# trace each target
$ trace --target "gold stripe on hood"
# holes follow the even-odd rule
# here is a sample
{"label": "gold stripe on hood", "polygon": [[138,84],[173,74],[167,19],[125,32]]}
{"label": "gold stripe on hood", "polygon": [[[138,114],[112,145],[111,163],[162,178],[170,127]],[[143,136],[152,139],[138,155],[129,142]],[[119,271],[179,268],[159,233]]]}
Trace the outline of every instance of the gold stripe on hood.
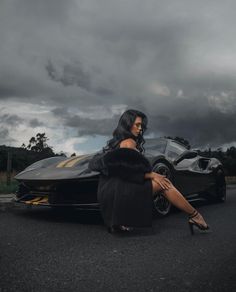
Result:
{"label": "gold stripe on hood", "polygon": [[79,156],[71,158],[68,159],[59,163],[56,167],[59,168],[68,167],[72,167],[79,161],[84,158],[88,156],[89,155],[82,155],[80,156]]}

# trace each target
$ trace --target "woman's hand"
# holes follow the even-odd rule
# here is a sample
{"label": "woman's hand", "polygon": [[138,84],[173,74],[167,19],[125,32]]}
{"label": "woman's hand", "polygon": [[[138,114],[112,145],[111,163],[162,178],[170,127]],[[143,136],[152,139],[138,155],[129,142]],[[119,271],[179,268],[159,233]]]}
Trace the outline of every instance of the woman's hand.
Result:
{"label": "woman's hand", "polygon": [[167,190],[171,188],[172,186],[171,182],[164,176],[160,174],[153,172],[145,174],[145,178],[150,179],[154,181],[158,184],[160,185],[160,186],[163,190]]}

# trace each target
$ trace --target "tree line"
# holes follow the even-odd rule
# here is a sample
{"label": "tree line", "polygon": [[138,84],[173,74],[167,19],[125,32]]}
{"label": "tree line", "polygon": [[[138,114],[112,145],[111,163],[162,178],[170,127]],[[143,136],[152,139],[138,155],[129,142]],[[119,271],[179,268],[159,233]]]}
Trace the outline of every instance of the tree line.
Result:
{"label": "tree line", "polygon": [[[7,167],[7,162],[9,158],[9,153],[11,154],[12,170],[17,172],[21,171],[31,164],[39,160],[55,156],[66,156],[63,152],[57,153],[54,152],[52,147],[47,144],[48,138],[45,133],[38,133],[36,136],[31,138],[27,144],[28,145],[24,144],[20,147],[9,147],[4,145],[0,146],[0,171],[6,171]],[[233,146],[224,151],[220,148],[213,150],[210,148],[203,151],[198,149],[199,155],[210,158],[214,157],[220,160],[223,165],[226,175],[231,176],[236,176],[236,147]],[[186,139],[179,137],[167,137],[175,140],[185,145],[190,150],[190,143]],[[71,155],[74,156],[75,152]]]}
{"label": "tree line", "polygon": [[54,152],[52,147],[47,144],[48,139],[45,133],[38,133],[36,136],[31,138],[27,144],[27,145],[23,143],[21,147],[11,147],[3,145],[0,146],[0,171],[6,171],[7,167],[7,162],[9,158],[9,152],[11,159],[11,169],[16,172],[22,171],[24,169],[28,166],[37,161],[47,158],[55,156],[67,156],[63,152],[57,153]]}

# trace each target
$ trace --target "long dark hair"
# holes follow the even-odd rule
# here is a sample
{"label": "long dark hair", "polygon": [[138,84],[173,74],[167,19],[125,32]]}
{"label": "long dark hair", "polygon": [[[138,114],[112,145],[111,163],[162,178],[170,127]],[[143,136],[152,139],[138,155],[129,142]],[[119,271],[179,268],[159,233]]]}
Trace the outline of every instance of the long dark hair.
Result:
{"label": "long dark hair", "polygon": [[[147,127],[148,120],[146,115],[143,113],[137,110],[129,109],[122,114],[120,118],[117,126],[113,133],[113,138],[109,140],[108,140],[107,144],[103,149],[104,152],[117,148],[121,141],[125,139],[131,138],[136,141],[137,145],[137,148],[141,153],[145,151],[143,146],[145,142],[143,135]],[[135,136],[131,133],[131,129],[137,117],[141,117],[142,119],[142,130],[138,136],[137,137]]]}

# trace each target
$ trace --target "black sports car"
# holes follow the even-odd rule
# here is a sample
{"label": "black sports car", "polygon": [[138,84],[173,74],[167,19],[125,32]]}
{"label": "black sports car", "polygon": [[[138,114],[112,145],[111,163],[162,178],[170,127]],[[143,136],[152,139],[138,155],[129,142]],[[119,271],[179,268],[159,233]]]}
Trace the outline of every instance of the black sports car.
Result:
{"label": "black sports car", "polygon": [[[90,160],[94,155],[95,154],[77,156],[69,158],[59,156],[41,160],[29,166],[23,171],[15,176],[16,179],[19,183],[19,187],[17,192],[15,201],[29,205],[39,205],[56,207],[63,206],[71,206],[79,208],[96,209],[100,206],[97,201],[97,190],[99,173],[88,170],[88,164]],[[226,188],[224,171],[221,162],[215,158],[206,158],[198,155],[196,151],[189,150],[183,145],[171,139],[163,138],[157,139],[147,139],[145,146],[146,151],[145,155],[153,167],[153,171],[165,175],[169,178],[179,191],[190,201],[201,198],[211,200],[224,202],[226,199]],[[161,215],[166,215],[170,212],[171,205],[160,192],[154,197],[154,210]]]}

